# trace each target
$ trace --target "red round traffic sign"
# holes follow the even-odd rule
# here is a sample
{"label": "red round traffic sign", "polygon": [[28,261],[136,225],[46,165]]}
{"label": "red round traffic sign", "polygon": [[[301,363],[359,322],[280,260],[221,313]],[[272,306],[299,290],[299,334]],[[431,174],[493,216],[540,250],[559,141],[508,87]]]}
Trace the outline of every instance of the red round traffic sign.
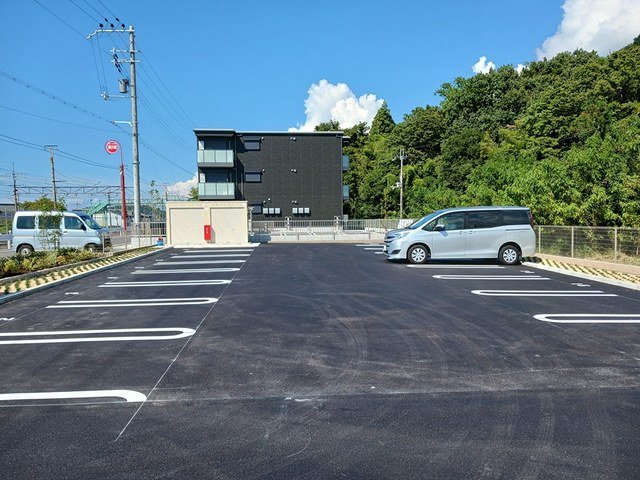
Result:
{"label": "red round traffic sign", "polygon": [[106,152],[110,154],[114,154],[118,152],[120,148],[120,143],[115,140],[110,140],[105,143],[105,148]]}

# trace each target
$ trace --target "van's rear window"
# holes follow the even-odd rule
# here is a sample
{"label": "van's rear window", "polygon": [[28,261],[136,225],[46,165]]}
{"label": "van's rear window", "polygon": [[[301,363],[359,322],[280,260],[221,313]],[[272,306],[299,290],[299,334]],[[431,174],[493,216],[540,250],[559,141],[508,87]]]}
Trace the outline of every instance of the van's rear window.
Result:
{"label": "van's rear window", "polygon": [[20,216],[17,218],[16,225],[16,229],[35,229],[35,216]]}
{"label": "van's rear window", "polygon": [[503,225],[525,225],[529,224],[529,216],[527,210],[503,210]]}

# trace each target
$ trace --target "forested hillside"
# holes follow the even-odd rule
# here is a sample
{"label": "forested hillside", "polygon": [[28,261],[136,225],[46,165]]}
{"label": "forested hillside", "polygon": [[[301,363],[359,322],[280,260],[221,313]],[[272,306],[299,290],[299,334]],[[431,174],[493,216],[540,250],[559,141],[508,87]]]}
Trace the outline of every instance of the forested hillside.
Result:
{"label": "forested hillside", "polygon": [[[362,123],[344,131],[352,139],[345,151],[351,158],[351,167],[344,177],[350,187],[350,198],[346,211],[352,218],[398,217],[399,211],[399,168],[398,151],[404,147],[406,154],[404,173],[404,217],[417,217],[439,208],[464,205],[523,205],[531,207],[537,224],[640,226],[640,40],[639,36],[632,44],[606,57],[583,51],[561,54],[552,59],[531,63],[519,74],[510,66],[443,84],[437,93],[443,98],[439,106],[417,107],[396,125],[386,104],[377,113],[370,130]],[[339,127],[334,121],[317,126],[321,130]]]}

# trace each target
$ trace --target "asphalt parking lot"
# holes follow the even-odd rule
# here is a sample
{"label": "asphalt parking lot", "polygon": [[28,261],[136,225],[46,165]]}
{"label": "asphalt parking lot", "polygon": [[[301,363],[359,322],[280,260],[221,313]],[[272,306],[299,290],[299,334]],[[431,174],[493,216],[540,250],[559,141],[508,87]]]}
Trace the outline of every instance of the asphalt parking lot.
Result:
{"label": "asphalt parking lot", "polygon": [[387,262],[376,244],[276,244],[219,250],[171,249],[0,306],[0,469],[3,478],[126,479],[166,478],[223,479],[326,479],[520,478],[527,479],[640,478],[640,292],[523,266],[504,267],[488,262],[430,264],[419,268]]}

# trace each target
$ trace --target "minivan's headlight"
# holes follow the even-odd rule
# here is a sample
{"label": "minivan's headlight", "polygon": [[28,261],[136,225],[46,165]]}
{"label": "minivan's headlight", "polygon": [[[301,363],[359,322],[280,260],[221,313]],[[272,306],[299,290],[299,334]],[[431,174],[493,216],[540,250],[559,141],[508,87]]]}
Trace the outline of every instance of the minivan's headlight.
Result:
{"label": "minivan's headlight", "polygon": [[411,232],[407,231],[403,231],[395,235],[395,238],[398,239],[403,238],[409,234]]}

